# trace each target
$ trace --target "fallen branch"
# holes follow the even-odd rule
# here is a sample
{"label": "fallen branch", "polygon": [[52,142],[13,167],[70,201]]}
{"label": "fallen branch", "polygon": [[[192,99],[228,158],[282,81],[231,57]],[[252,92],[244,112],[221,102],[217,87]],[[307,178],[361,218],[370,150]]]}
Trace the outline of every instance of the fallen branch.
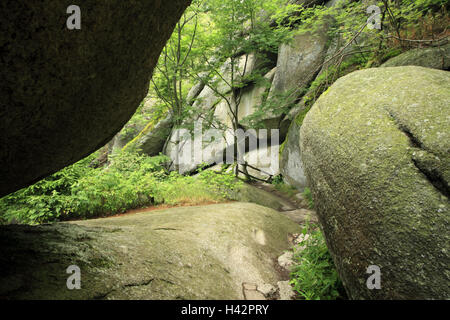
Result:
{"label": "fallen branch", "polygon": [[253,179],[266,183],[270,183],[272,179],[272,175],[269,179],[266,180],[258,178],[242,171],[238,169],[237,171],[240,173],[244,174],[247,177],[251,177],[249,178]]}

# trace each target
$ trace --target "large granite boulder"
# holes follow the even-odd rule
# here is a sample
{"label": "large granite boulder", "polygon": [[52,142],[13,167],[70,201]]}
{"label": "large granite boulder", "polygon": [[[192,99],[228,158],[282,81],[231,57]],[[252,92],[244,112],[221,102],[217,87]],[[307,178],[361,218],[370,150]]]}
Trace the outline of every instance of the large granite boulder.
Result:
{"label": "large granite boulder", "polygon": [[[211,85],[196,84],[189,92],[189,100],[192,104],[192,113],[182,124],[178,130],[173,130],[164,148],[164,152],[172,161],[171,170],[177,170],[183,174],[195,171],[203,163],[212,164],[223,160],[223,153],[234,144],[233,135],[233,123],[229,103],[232,109],[236,111],[236,104],[231,95],[230,79],[231,75],[230,69],[231,65],[230,61],[226,61],[222,67],[222,77],[228,81],[224,82],[218,75]],[[268,90],[267,86],[250,84],[243,89],[238,109],[238,120],[244,129],[246,127],[241,121],[255,112],[263,100],[264,95]],[[195,161],[194,144],[190,143],[195,136],[186,130],[199,125],[201,121],[204,129],[219,129],[223,134],[225,140],[217,140],[205,135],[202,140],[203,156],[201,162]],[[239,75],[250,75],[265,69],[265,60],[254,54],[239,56],[237,68]],[[269,115],[265,121],[268,128],[277,129],[279,120]],[[273,79],[276,68],[264,75],[265,80],[270,84]],[[183,154],[190,154],[191,161],[178,163]],[[208,121],[212,120],[213,124],[211,128]],[[216,151],[208,152],[207,148]],[[226,96],[226,101],[221,95]]]}
{"label": "large granite boulder", "polygon": [[84,0],[81,5],[81,30],[68,30],[66,26],[68,2],[60,0],[22,1],[5,0],[0,3],[1,21],[0,46],[2,53],[0,91],[1,100],[0,113],[0,196],[24,187],[80,159],[103,146],[125,125],[146,95],[150,76],[161,52],[174,27],[190,0],[177,0],[166,2],[160,0],[110,1]]}
{"label": "large granite boulder", "polygon": [[110,143],[111,144],[110,153],[114,153],[121,150],[141,133],[145,129],[150,125],[148,124],[157,122],[157,118],[158,113],[157,106],[158,101],[154,99],[150,93],[144,100],[138,110],[126,125],[122,129],[113,139]]}
{"label": "large granite boulder", "polygon": [[433,47],[422,49],[415,49],[408,51],[393,58],[384,63],[382,67],[414,66],[419,66],[443,70],[450,70],[450,43],[442,46]]}
{"label": "large granite boulder", "polygon": [[[300,232],[301,227],[277,211],[249,203],[230,203],[199,207],[175,208],[110,218],[32,227],[28,226],[0,226],[0,299],[172,299],[197,300],[216,299],[227,300],[244,299],[243,288],[245,283],[276,286],[281,276],[274,263],[279,255],[289,247],[289,235]],[[81,273],[81,290],[68,290],[66,282],[70,275],[65,272],[70,265],[79,266]]]}
{"label": "large granite boulder", "polygon": [[[449,200],[450,164],[450,76],[448,72],[418,67],[399,67],[371,69],[355,72],[340,79],[326,92],[322,95],[305,118],[301,130],[300,141],[304,166],[314,197],[316,206],[329,248],[349,296],[354,299],[441,299],[450,297],[450,276],[448,269],[450,258],[450,204]],[[365,273],[372,264],[381,268],[381,290],[370,290],[366,284],[370,274]]]}

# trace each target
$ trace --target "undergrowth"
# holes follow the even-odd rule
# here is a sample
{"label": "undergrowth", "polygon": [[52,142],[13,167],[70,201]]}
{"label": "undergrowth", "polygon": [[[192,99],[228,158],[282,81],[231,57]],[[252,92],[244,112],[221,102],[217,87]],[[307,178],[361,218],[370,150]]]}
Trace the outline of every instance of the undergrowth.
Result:
{"label": "undergrowth", "polygon": [[175,205],[193,205],[208,202],[221,202],[227,200],[228,191],[239,186],[233,175],[208,171],[201,172],[196,176],[183,176],[175,172],[168,172],[164,165],[169,160],[166,156],[149,157],[129,152],[122,152],[113,156],[109,166],[96,169],[90,165],[97,155],[93,155],[50,176],[29,187],[16,192],[0,199],[0,223],[12,223],[37,224],[76,219],[81,219],[107,216],[125,212],[127,210],[162,204]]}
{"label": "undergrowth", "polygon": [[333,300],[347,298],[341,280],[340,280],[333,261],[326,244],[323,234],[317,226],[312,225],[308,225],[303,229],[302,236],[302,240],[298,245],[294,247],[294,257],[295,265],[292,270],[290,283],[301,298],[307,300]]}

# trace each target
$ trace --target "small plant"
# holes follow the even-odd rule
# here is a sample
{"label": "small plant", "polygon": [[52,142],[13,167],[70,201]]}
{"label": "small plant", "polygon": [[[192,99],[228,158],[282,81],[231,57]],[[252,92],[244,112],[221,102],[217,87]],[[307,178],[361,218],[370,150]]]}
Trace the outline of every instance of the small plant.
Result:
{"label": "small plant", "polygon": [[314,202],[311,191],[308,187],[304,190],[303,194],[304,198],[308,201],[308,205],[310,209],[313,209],[315,207]]}
{"label": "small plant", "polygon": [[345,293],[342,283],[339,278],[333,261],[328,249],[322,233],[318,227],[308,225],[303,230],[300,243],[294,249],[294,260],[296,263],[291,274],[291,284],[296,292],[305,300],[334,300],[345,297]]}

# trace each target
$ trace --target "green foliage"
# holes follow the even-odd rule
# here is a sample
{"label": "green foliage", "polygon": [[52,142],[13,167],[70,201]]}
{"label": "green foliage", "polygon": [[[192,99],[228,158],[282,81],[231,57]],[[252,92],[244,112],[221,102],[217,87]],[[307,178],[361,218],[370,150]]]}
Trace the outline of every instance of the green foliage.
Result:
{"label": "green foliage", "polygon": [[219,173],[214,171],[209,170],[207,171],[202,171],[199,176],[199,180],[206,186],[211,189],[214,193],[219,195],[224,198],[228,197],[230,191],[236,190],[243,185],[242,181],[238,180],[232,172],[228,173],[222,173],[224,172]]}
{"label": "green foliage", "polygon": [[111,215],[124,212],[131,209],[140,208],[151,205],[166,204],[170,205],[191,204],[200,204],[206,202],[218,202],[226,200],[229,191],[239,187],[239,183],[232,174],[215,173],[211,171],[201,172],[198,177],[182,176],[175,172],[170,173],[163,167],[168,160],[166,156],[149,157],[130,152],[119,152],[111,157],[111,164],[105,168],[94,169],[88,166],[96,156],[95,154],[29,187],[0,199],[0,219],[4,222],[16,222],[28,224],[37,224],[72,219],[80,219]]}
{"label": "green foliage", "polygon": [[201,171],[197,176],[183,176],[176,172],[172,172],[165,180],[158,184],[154,194],[156,204],[183,205],[193,205],[211,202],[221,202],[229,198],[230,191],[235,190],[241,186],[242,182],[236,179],[234,175],[230,173],[222,173],[209,170]]}
{"label": "green foliage", "polygon": [[292,197],[297,191],[296,188],[288,185],[284,182],[282,177],[283,176],[279,175],[275,177],[274,177],[272,181],[273,186],[274,184],[275,189],[282,193],[286,194],[288,197]]}
{"label": "green foliage", "polygon": [[[447,28],[449,20],[448,10],[450,6],[449,2],[444,0],[422,0],[418,1],[402,0],[382,0],[377,3],[381,10],[381,19],[382,29],[368,29],[367,24],[368,15],[366,11],[368,3],[360,1],[343,1],[339,5],[328,8],[324,6],[315,6],[307,8],[300,7],[296,9],[297,23],[296,28],[299,33],[320,31],[326,24],[330,39],[337,39],[339,43],[338,48],[347,48],[329,62],[344,70],[351,65],[363,66],[368,63],[367,67],[377,67],[386,60],[414,46],[431,44],[426,42],[419,42],[414,40],[425,40],[443,38],[449,34]],[[352,61],[346,66],[340,65],[350,58],[353,59],[359,56],[366,61]],[[333,76],[328,82],[333,82],[346,73],[335,76],[333,71],[328,73]]]}
{"label": "green foliage", "polygon": [[308,205],[310,209],[314,209],[315,205],[314,206],[314,202],[310,188],[306,187],[303,193],[304,198],[308,201]]}
{"label": "green foliage", "polygon": [[342,283],[339,278],[333,261],[327,247],[322,232],[315,226],[308,226],[303,229],[303,240],[294,249],[294,260],[296,263],[292,270],[291,277],[291,284],[296,292],[304,299],[309,300],[334,300],[345,296]]}
{"label": "green foliage", "polygon": [[304,120],[307,114],[310,110],[312,106],[312,103],[308,103],[308,106],[303,109],[296,117],[295,119],[296,123],[300,126],[302,126]]}
{"label": "green foliage", "polygon": [[[281,43],[289,43],[295,34],[327,30],[330,42],[337,41],[337,49],[347,48],[326,64],[326,70],[312,84],[310,90],[272,93],[269,100],[266,94],[255,112],[240,122],[255,129],[266,127],[262,120],[269,113],[283,118],[305,94],[306,109],[313,105],[317,98],[340,77],[358,69],[377,66],[413,46],[428,44],[397,39],[435,39],[447,34],[449,2],[444,0],[385,0],[375,3],[382,9],[382,30],[369,30],[366,25],[368,17],[366,1],[343,1],[332,7],[317,5],[305,7],[285,0],[195,0],[182,17],[163,51],[154,73],[150,90],[156,101],[153,112],[173,113],[175,126],[186,125],[186,119],[205,117],[204,126],[220,128],[226,126],[214,114],[214,107],[206,116],[204,110],[194,108],[191,99],[187,101],[187,94],[192,86],[202,81],[216,93],[219,102],[226,100],[230,115],[237,114],[243,88],[251,83],[260,86],[271,86],[263,76],[273,64],[273,60]],[[124,140],[128,141],[138,134],[137,129],[144,126],[149,117],[138,112],[122,132]],[[254,54],[258,62],[256,69],[251,73],[242,72],[242,57],[248,58]],[[231,116],[234,127],[237,118]],[[360,37],[354,37],[361,31]]]}
{"label": "green foliage", "polygon": [[12,194],[6,196],[0,199],[0,217],[6,222],[13,221],[32,224],[37,223],[42,223],[56,219],[65,213],[71,199],[71,189],[73,184],[79,179],[84,176],[90,175],[94,170],[89,165],[98,156],[94,154],[73,165],[67,167],[45,179],[42,180],[27,188],[22,189]]}
{"label": "green foliage", "polygon": [[202,7],[202,0],[194,0],[191,5],[183,14],[180,20],[176,25],[173,33],[163,50],[158,62],[155,72],[152,78],[150,90],[155,96],[159,102],[159,107],[170,112],[174,117],[175,124],[180,124],[187,115],[189,110],[188,104],[186,100],[189,89],[196,82],[192,80],[193,66],[200,62],[199,57],[201,53],[198,49],[197,43],[201,41],[206,31],[207,24],[207,17]]}
{"label": "green foliage", "polygon": [[[239,127],[237,120],[243,90],[239,90],[252,83],[260,87],[270,87],[270,83],[263,77],[274,65],[273,57],[277,54],[279,45],[292,38],[292,31],[284,25],[272,25],[272,15],[279,15],[278,10],[286,1],[276,0],[259,1],[251,0],[212,0],[207,2],[211,19],[211,28],[201,44],[204,62],[199,64],[197,70],[199,77],[218,97],[226,102],[235,128]],[[253,58],[255,62],[254,69],[250,72],[245,66]],[[280,106],[275,103],[269,107]]]}
{"label": "green foliage", "polygon": [[163,166],[167,158],[163,156],[150,158],[145,156],[127,152],[122,152],[113,156],[111,165],[104,169],[93,172],[93,174],[85,176],[72,185],[71,194],[71,201],[62,219],[69,218],[84,218],[96,216],[104,216],[124,212],[129,209],[138,208],[152,203],[154,190],[157,183],[163,180],[167,174]]}

